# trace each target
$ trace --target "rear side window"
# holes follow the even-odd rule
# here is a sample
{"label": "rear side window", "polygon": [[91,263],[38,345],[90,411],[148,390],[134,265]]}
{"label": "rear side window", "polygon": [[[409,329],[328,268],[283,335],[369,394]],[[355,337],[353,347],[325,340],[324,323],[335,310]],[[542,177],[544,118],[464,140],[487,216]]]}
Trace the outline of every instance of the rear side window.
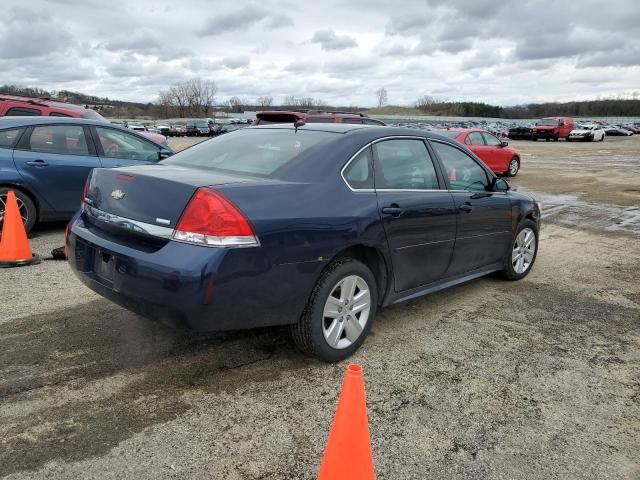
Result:
{"label": "rear side window", "polygon": [[4,116],[41,116],[41,110],[33,108],[17,107],[11,107]]}
{"label": "rear side window", "polygon": [[352,189],[373,189],[372,161],[371,150],[370,148],[366,148],[355,157],[344,171],[344,178]]}
{"label": "rear side window", "polygon": [[363,124],[363,120],[359,118],[343,118],[342,121],[342,123],[351,124]]}
{"label": "rear side window", "polygon": [[480,132],[473,132],[468,134],[466,138],[465,143],[471,145],[484,145],[484,141],[482,136]]}
{"label": "rear side window", "polygon": [[305,123],[334,123],[335,119],[332,117],[308,117],[304,119]]}
{"label": "rear side window", "polygon": [[376,144],[375,183],[376,189],[413,190],[428,190],[439,189],[437,177],[433,162],[423,141],[410,139],[380,141]]}
{"label": "rear side window", "polygon": [[306,154],[321,147],[339,137],[334,133],[306,130],[280,129],[247,129],[237,131],[203,142],[162,161],[163,163],[189,166],[199,168],[225,171],[271,177],[280,169],[295,162]]}
{"label": "rear side window", "polygon": [[29,149],[32,151],[54,154],[81,155],[89,155],[88,148],[84,133],[83,127],[75,125],[54,125],[48,126],[35,127],[29,139]]}
{"label": "rear side window", "polygon": [[24,128],[14,128],[12,129],[0,130],[0,148],[12,148],[15,144],[21,133]]}
{"label": "rear side window", "polygon": [[106,123],[106,119],[101,115],[95,111],[89,108],[86,108],[80,116],[82,118],[100,121],[105,121]]}
{"label": "rear side window", "polygon": [[49,116],[54,117],[70,117],[72,116],[64,113],[58,112],[51,112],[49,115]]}
{"label": "rear side window", "polygon": [[362,121],[365,123],[363,124],[372,125],[385,126],[385,122],[384,124],[383,122],[371,119],[366,119]]}
{"label": "rear side window", "polygon": [[160,148],[153,144],[139,138],[135,135],[125,132],[109,128],[96,127],[96,131],[105,156],[108,158],[118,158],[142,161],[157,161]]}

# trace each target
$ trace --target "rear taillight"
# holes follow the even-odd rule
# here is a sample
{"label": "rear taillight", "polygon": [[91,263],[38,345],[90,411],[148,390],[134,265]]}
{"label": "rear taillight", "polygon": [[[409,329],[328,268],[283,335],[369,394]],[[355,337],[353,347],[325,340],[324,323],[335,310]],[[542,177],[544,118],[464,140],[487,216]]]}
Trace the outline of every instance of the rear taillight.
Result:
{"label": "rear taillight", "polygon": [[90,173],[85,182],[83,190],[81,197],[81,204],[85,203],[89,193],[90,189],[91,175],[92,177],[91,173]]}
{"label": "rear taillight", "polygon": [[229,200],[221,194],[209,188],[201,187],[194,194],[181,216],[173,236],[174,240],[213,247],[241,247],[258,246],[259,242],[251,224],[241,211]]}

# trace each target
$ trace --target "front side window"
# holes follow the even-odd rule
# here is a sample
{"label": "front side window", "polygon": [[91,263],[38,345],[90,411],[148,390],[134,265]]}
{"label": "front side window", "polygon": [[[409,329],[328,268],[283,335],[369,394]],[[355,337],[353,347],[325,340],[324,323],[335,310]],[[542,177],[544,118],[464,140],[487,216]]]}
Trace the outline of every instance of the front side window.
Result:
{"label": "front side window", "polygon": [[39,109],[31,108],[15,107],[11,107],[4,116],[40,116],[41,112]]}
{"label": "front side window", "polygon": [[488,146],[500,146],[502,143],[497,137],[487,132],[483,132],[482,134]]}
{"label": "front side window", "polygon": [[54,117],[71,117],[71,115],[65,114],[66,113],[56,112],[50,112],[49,116]]}
{"label": "front side window", "polygon": [[344,178],[353,189],[369,189],[373,188],[373,176],[371,170],[372,161],[370,148],[366,148],[354,158],[344,172]]}
{"label": "front side window", "polygon": [[12,129],[0,130],[0,148],[12,148],[15,144],[21,133],[23,129],[21,128],[14,128]]}
{"label": "front side window", "polygon": [[376,152],[375,175],[375,185],[377,189],[412,190],[425,190],[440,189],[434,165],[424,142],[420,140],[408,139],[395,139],[380,142],[375,145]]}
{"label": "front side window", "polygon": [[34,127],[29,140],[29,149],[32,151],[53,154],[78,155],[88,155],[89,153],[83,127],[76,125],[49,125]]}
{"label": "front side window", "polygon": [[451,190],[486,191],[489,185],[488,178],[484,169],[469,156],[461,150],[450,145],[434,141],[432,144],[444,167],[446,176],[449,180]]}
{"label": "front side window", "polygon": [[363,120],[364,124],[370,125],[385,126],[385,125],[383,122],[371,119],[367,119]]}
{"label": "front side window", "polygon": [[96,129],[105,157],[110,158],[118,158],[143,161],[157,161],[159,157],[160,147],[141,139],[134,135],[114,129],[100,127],[96,127]]}

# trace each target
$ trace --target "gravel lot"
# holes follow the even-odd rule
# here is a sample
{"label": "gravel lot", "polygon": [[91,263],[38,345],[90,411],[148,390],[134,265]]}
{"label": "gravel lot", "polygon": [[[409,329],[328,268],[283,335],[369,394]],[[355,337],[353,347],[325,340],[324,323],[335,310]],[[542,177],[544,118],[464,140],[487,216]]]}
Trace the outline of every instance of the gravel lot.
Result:
{"label": "gravel lot", "polygon": [[[364,366],[375,465],[378,479],[640,479],[640,136],[587,144],[511,141],[524,157],[521,172],[512,183],[517,189],[530,191],[543,201],[544,224],[537,263],[526,280],[510,284],[492,276],[382,311],[368,340],[352,360]],[[0,475],[9,478],[118,478],[311,479],[316,475],[346,365],[325,365],[303,357],[294,349],[285,329],[245,331],[198,337],[180,334],[139,317],[91,293],[76,280],[65,262],[46,260],[38,266],[0,271]],[[63,241],[64,225],[51,225],[38,229],[31,246],[44,257]],[[189,140],[178,139],[174,145],[184,149]]]}

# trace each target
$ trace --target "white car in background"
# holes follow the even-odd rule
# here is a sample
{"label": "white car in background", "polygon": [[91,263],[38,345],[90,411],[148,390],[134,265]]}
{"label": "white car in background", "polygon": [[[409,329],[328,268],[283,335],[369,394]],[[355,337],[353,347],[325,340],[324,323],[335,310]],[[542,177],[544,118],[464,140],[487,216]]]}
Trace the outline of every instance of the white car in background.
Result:
{"label": "white car in background", "polygon": [[600,125],[592,124],[587,124],[583,125],[580,125],[572,130],[567,138],[567,141],[604,141],[606,134],[604,129]]}

